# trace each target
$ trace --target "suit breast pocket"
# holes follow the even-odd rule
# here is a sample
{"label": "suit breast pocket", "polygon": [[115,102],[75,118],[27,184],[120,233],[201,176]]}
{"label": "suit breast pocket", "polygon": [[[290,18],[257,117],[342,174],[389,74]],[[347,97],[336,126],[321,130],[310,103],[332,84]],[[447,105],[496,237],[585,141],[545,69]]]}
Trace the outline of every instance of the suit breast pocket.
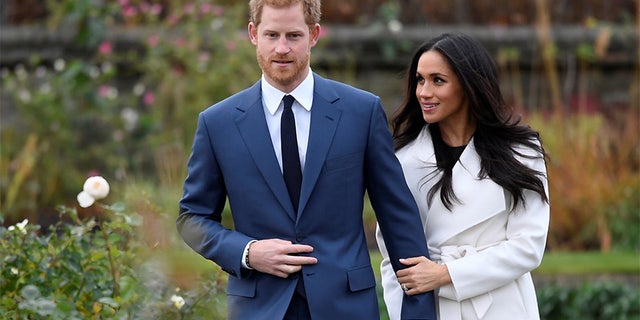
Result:
{"label": "suit breast pocket", "polygon": [[326,160],[325,164],[326,174],[333,174],[341,172],[348,169],[351,169],[363,166],[363,152],[358,152],[330,158]]}

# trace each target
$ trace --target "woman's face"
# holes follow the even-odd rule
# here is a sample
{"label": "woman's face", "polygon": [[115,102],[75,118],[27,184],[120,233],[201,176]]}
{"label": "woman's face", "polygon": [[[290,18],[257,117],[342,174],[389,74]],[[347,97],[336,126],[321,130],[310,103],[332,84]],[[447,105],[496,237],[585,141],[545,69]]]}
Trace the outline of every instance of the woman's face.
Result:
{"label": "woman's face", "polygon": [[457,76],[450,67],[447,61],[442,54],[436,51],[427,51],[423,53],[418,62],[416,73],[417,86],[416,87],[416,96],[421,108],[424,121],[428,123],[434,123],[438,122],[442,125],[452,125],[457,127],[461,124],[465,124],[468,120],[469,108],[467,100],[460,82]]}

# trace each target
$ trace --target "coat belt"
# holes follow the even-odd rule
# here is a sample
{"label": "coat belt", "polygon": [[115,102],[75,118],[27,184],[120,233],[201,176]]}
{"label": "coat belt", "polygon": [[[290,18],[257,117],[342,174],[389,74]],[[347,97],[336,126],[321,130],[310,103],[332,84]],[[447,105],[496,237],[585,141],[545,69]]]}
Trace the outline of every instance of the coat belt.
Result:
{"label": "coat belt", "polygon": [[[462,246],[443,246],[441,249],[440,255],[434,254],[431,255],[432,259],[436,261],[440,260],[443,264],[463,257],[469,255],[476,254],[479,250],[473,246],[467,245]],[[460,303],[446,298],[440,297],[439,300],[439,313],[446,316],[447,319],[461,320],[462,316]],[[469,299],[472,305],[478,319],[482,319],[488,310],[492,303],[492,297],[489,292],[471,298]]]}

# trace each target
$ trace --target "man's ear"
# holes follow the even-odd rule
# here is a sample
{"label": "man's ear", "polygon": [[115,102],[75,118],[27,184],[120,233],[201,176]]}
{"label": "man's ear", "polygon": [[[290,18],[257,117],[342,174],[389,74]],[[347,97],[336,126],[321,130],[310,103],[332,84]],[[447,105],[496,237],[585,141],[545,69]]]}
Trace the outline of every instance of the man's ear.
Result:
{"label": "man's ear", "polygon": [[253,22],[249,22],[248,27],[248,33],[250,40],[253,45],[256,45],[257,43],[257,27]]}
{"label": "man's ear", "polygon": [[322,27],[318,24],[315,24],[314,26],[310,28],[310,46],[312,47],[316,45],[319,39],[321,28]]}

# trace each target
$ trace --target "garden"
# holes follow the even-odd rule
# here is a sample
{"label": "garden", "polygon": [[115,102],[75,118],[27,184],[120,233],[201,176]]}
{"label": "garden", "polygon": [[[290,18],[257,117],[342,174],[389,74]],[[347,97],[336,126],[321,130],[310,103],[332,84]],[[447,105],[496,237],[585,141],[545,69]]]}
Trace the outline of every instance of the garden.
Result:
{"label": "garden", "polygon": [[[232,1],[109,0],[9,1],[10,19],[5,18],[0,35],[0,265],[0,314],[7,319],[224,319],[226,272],[192,252],[180,239],[175,228],[179,199],[198,113],[206,107],[254,83],[260,76],[253,49],[246,36],[246,4]],[[640,67],[638,32],[640,6],[637,1],[507,1],[504,10],[491,10],[490,1],[474,1],[465,9],[433,1],[323,1],[323,18],[327,27],[311,61],[314,71],[380,94],[389,113],[394,108],[402,86],[399,74],[416,42],[412,32],[426,24],[431,31],[464,24],[501,26],[514,29],[531,27],[533,39],[487,42],[500,68],[505,93],[531,126],[540,131],[549,159],[551,221],[547,250],[541,266],[533,272],[542,319],[637,319],[640,315]],[[552,36],[561,23],[592,36],[568,49]],[[372,235],[376,219],[370,207],[365,207],[365,230]],[[376,268],[381,258],[372,240],[371,257]],[[32,42],[20,42],[27,31]],[[224,224],[233,227],[228,213]],[[523,47],[515,45],[533,42],[535,46]],[[381,315],[386,315],[380,294]],[[624,72],[623,81],[614,78]],[[20,10],[29,3],[31,10]]]}

